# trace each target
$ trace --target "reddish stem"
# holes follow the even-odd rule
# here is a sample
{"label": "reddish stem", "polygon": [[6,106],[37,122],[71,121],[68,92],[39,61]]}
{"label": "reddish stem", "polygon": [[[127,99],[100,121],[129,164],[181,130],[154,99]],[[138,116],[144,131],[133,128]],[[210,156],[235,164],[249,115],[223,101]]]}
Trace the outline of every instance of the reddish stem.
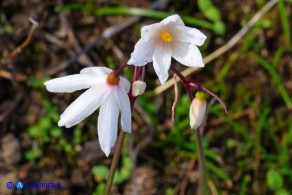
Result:
{"label": "reddish stem", "polygon": [[144,81],[145,75],[145,65],[144,67],[143,65],[142,70],[141,80]]}
{"label": "reddish stem", "polygon": [[119,76],[120,74],[128,65],[129,64],[125,63],[119,67],[118,70],[114,71],[114,75],[116,76]]}
{"label": "reddish stem", "polygon": [[188,82],[184,76],[175,68],[174,67],[172,64],[170,68],[177,74],[177,75],[181,80],[183,84],[183,86],[185,89],[188,95],[191,100],[193,99],[193,96],[190,90],[189,86],[186,85]]}
{"label": "reddish stem", "polygon": [[183,75],[179,72],[172,66],[171,67],[171,68],[179,77],[182,80],[184,88],[185,88],[187,92],[190,99],[193,99],[193,97],[190,93],[189,87],[195,87],[197,90],[206,92],[207,93],[213,97],[221,104],[224,109],[225,112],[228,116],[228,113],[227,108],[225,104],[218,95],[217,95],[201,85],[199,82],[195,81],[188,82]]}
{"label": "reddish stem", "polygon": [[226,114],[227,116],[228,114],[227,107],[226,106],[219,96],[218,96],[206,88],[204,87],[202,87],[202,90],[206,92],[215,98],[222,106],[223,107]]}

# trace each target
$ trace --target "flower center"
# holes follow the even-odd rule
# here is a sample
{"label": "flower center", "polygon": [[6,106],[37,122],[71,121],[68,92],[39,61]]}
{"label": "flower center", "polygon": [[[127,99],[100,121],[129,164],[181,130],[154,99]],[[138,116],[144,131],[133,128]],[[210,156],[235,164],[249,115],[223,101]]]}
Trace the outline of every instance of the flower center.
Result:
{"label": "flower center", "polygon": [[109,74],[107,78],[107,83],[110,85],[118,85],[120,80],[119,76],[116,75],[115,72],[113,72]]}
{"label": "flower center", "polygon": [[168,43],[168,42],[172,42],[173,40],[172,36],[171,36],[170,32],[166,31],[162,31],[160,35],[161,40]]}

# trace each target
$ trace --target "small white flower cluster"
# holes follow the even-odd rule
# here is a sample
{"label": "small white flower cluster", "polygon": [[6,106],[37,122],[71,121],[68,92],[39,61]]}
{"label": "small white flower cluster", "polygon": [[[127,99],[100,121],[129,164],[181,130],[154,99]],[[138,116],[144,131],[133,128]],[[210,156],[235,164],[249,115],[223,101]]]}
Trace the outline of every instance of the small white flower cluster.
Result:
{"label": "small white flower cluster", "polygon": [[[121,111],[121,126],[123,131],[131,133],[131,108],[128,93],[131,85],[127,79],[118,76],[114,82],[109,82],[109,78],[113,71],[104,67],[94,67],[81,70],[80,74],[71,75],[60,78],[53,79],[45,83],[47,90],[51,92],[61,92],[70,93],[75,91],[89,88],[67,108],[61,116],[58,125],[67,127],[68,128],[77,124],[100,107],[97,126],[100,145],[103,152],[108,156],[112,147],[114,146],[117,136],[119,111]],[[161,83],[164,84],[168,78],[168,73],[171,63],[171,56],[182,64],[191,67],[202,67],[204,66],[201,54],[197,46],[201,46],[207,37],[197,29],[186,27],[181,19],[178,15],[173,15],[166,18],[159,23],[154,24],[143,27],[141,31],[141,38],[137,43],[128,63],[130,65],[139,66],[143,66],[152,61],[155,70]],[[145,83],[141,82],[136,82],[132,87],[132,96],[142,95],[146,87]]]}

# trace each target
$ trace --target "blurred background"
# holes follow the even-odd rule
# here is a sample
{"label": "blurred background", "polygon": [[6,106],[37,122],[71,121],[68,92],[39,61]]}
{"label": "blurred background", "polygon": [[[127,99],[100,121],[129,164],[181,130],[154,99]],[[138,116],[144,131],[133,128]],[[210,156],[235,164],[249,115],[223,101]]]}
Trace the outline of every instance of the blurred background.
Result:
{"label": "blurred background", "polygon": [[[96,129],[98,111],[79,124],[69,129],[59,128],[57,124],[60,115],[68,105],[83,92],[77,92],[70,94],[53,94],[46,91],[43,83],[49,79],[77,73],[84,67],[93,66],[105,66],[115,69],[128,60],[135,44],[140,39],[140,30],[143,25],[155,23],[169,15],[177,13],[182,17],[186,25],[197,28],[206,34],[208,38],[200,49],[204,57],[214,54],[203,69],[192,71],[188,78],[196,80],[221,97],[228,107],[229,115],[225,115],[221,105],[207,95],[208,107],[205,120],[201,128],[204,132],[203,138],[210,194],[268,194],[287,195],[292,194],[292,72],[291,24],[292,0],[225,0],[206,0],[190,1],[160,0],[156,1],[144,0],[138,1],[120,0],[78,0],[74,1],[48,0],[1,0],[0,5],[0,194],[102,194],[112,157],[106,158],[99,147]],[[189,128],[189,99],[178,82],[179,97],[175,113],[175,122],[171,122],[171,107],[174,100],[174,90],[172,86],[159,93],[157,88],[160,84],[150,62],[146,67],[147,92],[138,98],[133,113],[133,134],[127,135],[111,194],[195,194],[198,182],[198,166],[195,133]],[[61,189],[27,188],[20,190],[12,190],[5,188],[8,181],[61,183]],[[123,73],[126,78],[131,79],[134,67],[130,67]],[[28,18],[32,18],[40,24],[34,31]],[[187,68],[173,61],[177,68],[182,71]],[[242,34],[236,34],[242,29],[247,30]],[[248,23],[253,17],[252,26]]]}

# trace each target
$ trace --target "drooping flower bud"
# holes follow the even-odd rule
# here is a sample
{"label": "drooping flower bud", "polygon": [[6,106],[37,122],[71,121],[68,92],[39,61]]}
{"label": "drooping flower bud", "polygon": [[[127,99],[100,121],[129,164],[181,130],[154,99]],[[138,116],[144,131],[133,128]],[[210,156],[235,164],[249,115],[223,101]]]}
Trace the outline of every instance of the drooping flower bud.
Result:
{"label": "drooping flower bud", "polygon": [[135,97],[141,95],[145,92],[146,87],[146,83],[143,81],[137,80],[139,81],[135,81],[132,86],[132,95]]}
{"label": "drooping flower bud", "polygon": [[190,111],[189,115],[190,119],[190,125],[192,129],[197,129],[201,124],[203,120],[206,109],[206,101],[204,97],[204,93],[202,92],[197,92],[195,97],[192,102],[190,107]]}

